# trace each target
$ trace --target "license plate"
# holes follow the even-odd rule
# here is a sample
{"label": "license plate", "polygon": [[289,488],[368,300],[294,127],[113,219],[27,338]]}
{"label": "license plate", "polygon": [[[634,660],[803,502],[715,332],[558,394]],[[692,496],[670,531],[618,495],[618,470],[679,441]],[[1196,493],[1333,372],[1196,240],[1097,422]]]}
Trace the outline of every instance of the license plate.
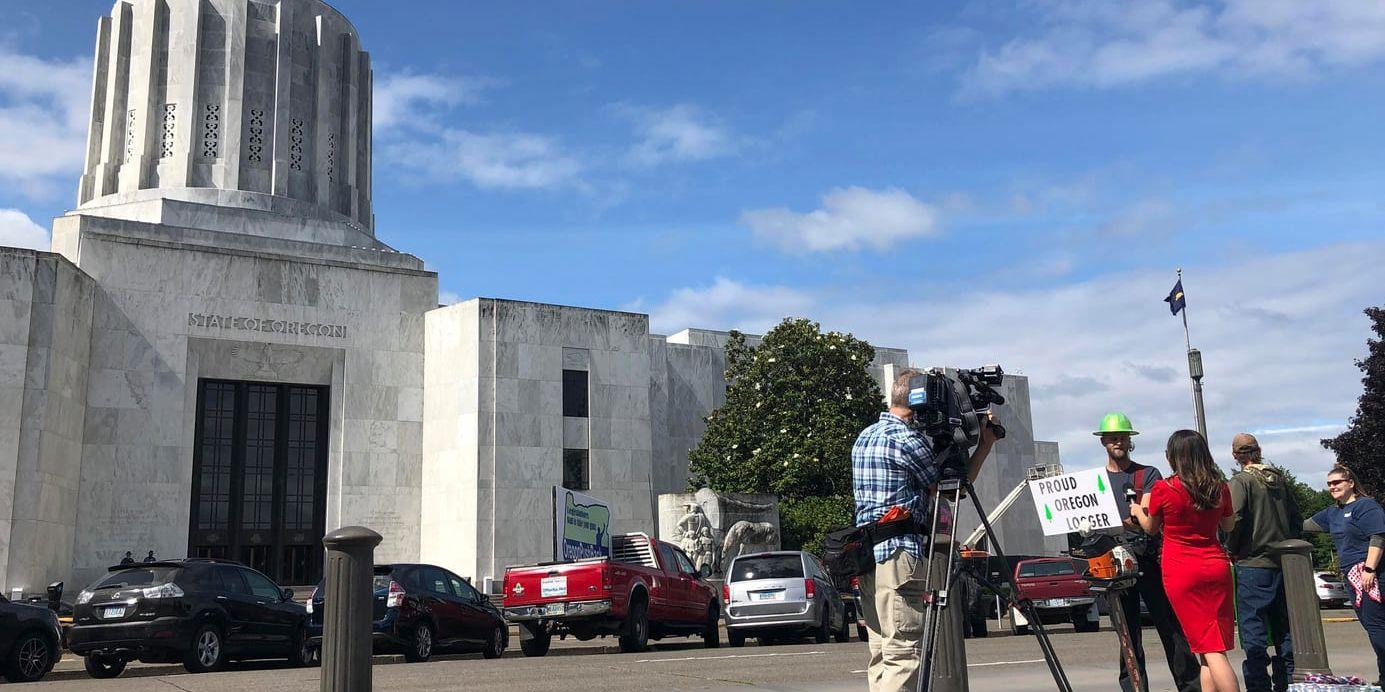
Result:
{"label": "license plate", "polygon": [[545,613],[548,615],[564,615],[566,611],[566,603],[552,603],[545,606]]}
{"label": "license plate", "polygon": [[104,612],[104,617],[109,618],[123,617],[126,611],[126,607],[112,607],[110,608],[106,608]]}
{"label": "license plate", "polygon": [[782,596],[782,592],[777,592],[771,591],[769,592],[757,592],[754,594],[755,600],[762,601],[778,600]]}
{"label": "license plate", "polygon": [[1041,603],[1047,607],[1064,607],[1068,605],[1068,601],[1065,599],[1049,599]]}
{"label": "license plate", "polygon": [[568,592],[567,576],[544,577],[541,582],[541,596],[546,598],[549,597],[566,596]]}

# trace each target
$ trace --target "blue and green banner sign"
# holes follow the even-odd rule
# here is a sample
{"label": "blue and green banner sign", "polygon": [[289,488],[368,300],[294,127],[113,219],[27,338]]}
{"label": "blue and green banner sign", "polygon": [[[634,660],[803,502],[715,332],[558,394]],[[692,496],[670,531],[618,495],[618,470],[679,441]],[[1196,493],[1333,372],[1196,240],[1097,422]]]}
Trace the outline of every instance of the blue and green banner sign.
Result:
{"label": "blue and green banner sign", "polygon": [[555,525],[555,560],[572,560],[611,555],[610,517],[611,511],[608,502],[556,485],[553,492]]}

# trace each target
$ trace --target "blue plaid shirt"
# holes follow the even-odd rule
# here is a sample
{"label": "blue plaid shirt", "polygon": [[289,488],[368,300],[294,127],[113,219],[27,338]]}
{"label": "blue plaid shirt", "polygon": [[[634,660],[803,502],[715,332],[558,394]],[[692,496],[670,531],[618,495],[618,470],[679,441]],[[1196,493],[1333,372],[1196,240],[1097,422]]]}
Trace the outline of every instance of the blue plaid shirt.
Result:
{"label": "blue plaid shirt", "polygon": [[[930,446],[925,438],[915,432],[900,418],[885,411],[878,421],[860,433],[852,449],[853,485],[856,504],[855,524],[861,526],[874,522],[896,505],[909,509],[914,517],[926,522],[931,517],[928,489],[937,484],[939,475]],[[926,537],[913,534],[888,539],[874,546],[876,562],[884,562],[897,548],[902,548],[922,560],[924,556]]]}

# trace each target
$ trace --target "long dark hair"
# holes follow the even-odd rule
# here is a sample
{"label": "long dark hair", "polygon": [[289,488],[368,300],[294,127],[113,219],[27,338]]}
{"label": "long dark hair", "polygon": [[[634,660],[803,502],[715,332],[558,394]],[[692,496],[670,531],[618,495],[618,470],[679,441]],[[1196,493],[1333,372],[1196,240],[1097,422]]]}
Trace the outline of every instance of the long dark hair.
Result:
{"label": "long dark hair", "polygon": [[1221,470],[1217,467],[1205,439],[1197,431],[1184,429],[1174,432],[1167,442],[1166,455],[1174,472],[1190,495],[1197,509],[1206,510],[1216,508],[1221,500],[1221,490],[1225,480]]}

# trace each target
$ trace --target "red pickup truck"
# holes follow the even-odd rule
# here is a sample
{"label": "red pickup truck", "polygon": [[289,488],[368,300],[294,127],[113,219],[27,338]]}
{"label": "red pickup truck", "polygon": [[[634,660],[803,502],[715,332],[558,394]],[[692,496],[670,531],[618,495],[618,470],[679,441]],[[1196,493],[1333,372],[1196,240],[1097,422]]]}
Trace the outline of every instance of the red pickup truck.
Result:
{"label": "red pickup truck", "polygon": [[622,652],[643,651],[649,639],[660,639],[666,636],[701,636],[707,648],[719,647],[720,600],[714,588],[703,579],[689,558],[676,546],[637,533],[612,536],[612,556],[507,568],[504,581],[504,615],[508,621],[519,624],[522,650],[527,657],[547,654],[553,634],[569,634],[582,641],[605,635],[618,635]]}
{"label": "red pickup truck", "polygon": [[[1100,624],[1098,609],[1088,581],[1083,578],[1087,565],[1086,561],[1068,557],[1053,557],[1024,560],[1015,565],[1015,581],[1019,588],[1018,598],[1031,599],[1040,618],[1045,625],[1060,622],[1071,622],[1077,632],[1098,631]],[[1018,609],[1010,607],[1011,629],[1014,634],[1026,634],[1030,628],[1030,623]]]}

